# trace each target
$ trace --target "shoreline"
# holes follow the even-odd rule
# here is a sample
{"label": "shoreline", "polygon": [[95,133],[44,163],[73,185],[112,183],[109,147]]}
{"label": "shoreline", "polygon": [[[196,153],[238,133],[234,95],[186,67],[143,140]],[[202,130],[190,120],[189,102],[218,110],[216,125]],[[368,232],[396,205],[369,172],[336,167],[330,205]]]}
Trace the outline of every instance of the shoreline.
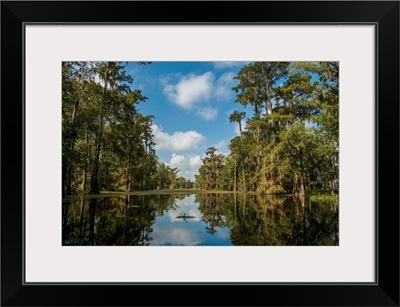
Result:
{"label": "shoreline", "polygon": [[[129,192],[117,191],[104,191],[99,194],[83,194],[67,195],[61,199],[82,198],[93,198],[112,197],[119,196],[142,195],[158,195],[181,194],[237,194],[244,195],[242,194],[251,195],[262,195],[259,193],[254,191],[250,191],[245,193],[242,191],[223,191],[192,189],[166,189],[162,190],[158,190],[136,191]],[[295,196],[295,194],[291,194],[265,194],[265,196]],[[327,195],[332,195],[328,193],[315,194],[311,192],[312,193],[306,193],[306,196]],[[333,195],[339,195],[338,193]]]}
{"label": "shoreline", "polygon": [[[68,195],[62,198],[64,199],[81,197],[86,198],[105,197],[118,196],[141,195],[157,195],[180,194],[198,194],[202,193],[213,194],[245,194],[241,191],[217,191],[211,190],[189,189],[166,189],[162,190],[158,190],[136,191],[129,192],[117,191],[103,191],[98,194],[82,194]],[[253,192],[246,192],[246,194],[251,195],[255,195],[260,193]]]}

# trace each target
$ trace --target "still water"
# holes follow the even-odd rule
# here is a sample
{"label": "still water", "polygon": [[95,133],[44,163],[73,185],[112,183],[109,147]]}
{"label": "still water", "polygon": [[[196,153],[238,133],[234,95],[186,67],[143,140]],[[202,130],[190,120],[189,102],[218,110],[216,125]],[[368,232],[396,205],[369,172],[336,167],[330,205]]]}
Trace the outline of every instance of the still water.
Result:
{"label": "still water", "polygon": [[151,245],[193,246],[197,245],[214,246],[224,246],[235,245],[248,246],[261,245],[266,246],[339,245],[338,218],[338,203],[334,201],[318,201],[308,198],[297,198],[286,196],[266,196],[234,194],[159,194],[155,195],[138,195],[83,198],[76,197],[63,200],[62,221],[62,245],[101,245],[105,246],[124,245],[146,246]]}

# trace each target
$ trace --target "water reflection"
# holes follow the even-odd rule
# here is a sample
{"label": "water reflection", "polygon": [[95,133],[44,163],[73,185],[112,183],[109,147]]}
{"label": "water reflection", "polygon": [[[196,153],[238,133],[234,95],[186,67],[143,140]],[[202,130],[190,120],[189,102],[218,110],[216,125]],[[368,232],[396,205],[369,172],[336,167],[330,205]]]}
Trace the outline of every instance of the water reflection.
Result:
{"label": "water reflection", "polygon": [[219,246],[234,245],[250,246],[259,245],[269,246],[274,245],[338,245],[339,240],[338,227],[338,202],[315,200],[303,198],[233,194],[174,194],[160,195],[137,195],[94,198],[73,198],[63,201],[62,220],[62,237],[63,245],[133,245],[137,246],[156,245],[215,245]]}

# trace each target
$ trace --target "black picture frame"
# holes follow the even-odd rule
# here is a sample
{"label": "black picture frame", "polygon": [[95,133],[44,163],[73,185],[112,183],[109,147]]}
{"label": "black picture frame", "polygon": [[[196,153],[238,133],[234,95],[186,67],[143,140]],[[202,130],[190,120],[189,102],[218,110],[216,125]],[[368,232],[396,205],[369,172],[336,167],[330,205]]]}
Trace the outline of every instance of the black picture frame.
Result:
{"label": "black picture frame", "polygon": [[[399,306],[399,1],[220,1],[189,1],[185,2],[153,1],[1,1],[1,10],[1,306],[212,306]],[[201,24],[374,24],[376,31],[376,187],[376,282],[365,284],[339,283],[335,284],[235,283],[229,284],[201,283],[93,284],[24,284],[24,259],[24,176],[25,143],[24,116],[24,25],[28,23],[59,24],[82,23],[133,23]],[[188,14],[181,14],[182,10]]]}

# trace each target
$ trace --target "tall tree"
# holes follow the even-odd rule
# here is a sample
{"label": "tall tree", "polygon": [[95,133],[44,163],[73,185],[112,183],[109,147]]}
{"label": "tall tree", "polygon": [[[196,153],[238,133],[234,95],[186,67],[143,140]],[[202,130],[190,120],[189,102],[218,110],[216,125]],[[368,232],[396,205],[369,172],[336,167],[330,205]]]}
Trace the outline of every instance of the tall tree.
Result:
{"label": "tall tree", "polygon": [[243,192],[247,191],[246,185],[245,166],[245,162],[243,148],[243,138],[242,125],[242,121],[245,117],[246,113],[244,112],[233,111],[231,115],[229,116],[229,120],[230,122],[234,122],[238,124],[240,135],[240,153],[242,165],[243,188]]}
{"label": "tall tree", "polygon": [[126,92],[129,90],[128,84],[131,84],[133,80],[132,77],[128,76],[124,69],[126,67],[119,62],[102,62],[96,67],[96,71],[100,79],[103,83],[103,96],[99,108],[99,118],[98,129],[95,141],[95,155],[91,179],[90,192],[92,194],[97,194],[100,192],[98,178],[99,166],[99,162],[103,137],[105,115],[105,111],[112,105],[112,109],[115,113],[116,106],[115,105],[115,100],[110,101],[109,96],[109,89],[114,89],[116,88],[121,91]]}
{"label": "tall tree", "polygon": [[203,189],[216,189],[214,188],[220,189],[222,186],[222,178],[221,178],[224,160],[225,156],[217,153],[217,149],[214,147],[209,147],[206,151],[206,157],[202,160],[202,164],[199,170],[200,176],[197,177],[197,182],[199,186]]}
{"label": "tall tree", "polygon": [[260,118],[264,110],[265,117],[273,113],[273,102],[275,99],[275,87],[278,81],[280,81],[287,75],[289,63],[287,62],[252,62],[242,68],[234,78],[238,80],[239,82],[237,86],[233,87],[233,89],[237,95],[235,101],[245,106],[249,104],[254,107],[254,118]]}

